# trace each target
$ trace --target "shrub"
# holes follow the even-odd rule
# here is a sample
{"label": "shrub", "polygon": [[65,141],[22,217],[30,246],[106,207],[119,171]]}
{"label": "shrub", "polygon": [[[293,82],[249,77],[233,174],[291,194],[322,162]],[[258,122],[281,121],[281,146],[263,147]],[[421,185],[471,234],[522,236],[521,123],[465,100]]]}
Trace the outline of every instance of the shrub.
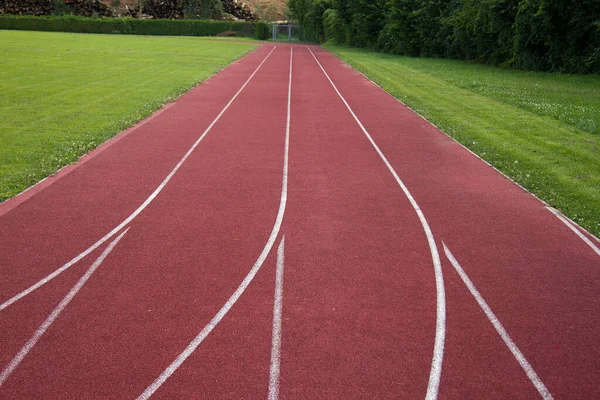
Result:
{"label": "shrub", "polygon": [[521,0],[515,23],[516,36],[515,41],[515,64],[521,68],[539,70],[550,70],[568,72],[599,72],[596,54],[600,45],[600,37],[597,24],[600,19],[600,3],[596,0],[578,0],[575,4],[570,0]]}
{"label": "shrub", "polygon": [[266,22],[260,21],[256,23],[256,38],[260,40],[267,40],[269,37],[269,31],[270,26]]}
{"label": "shrub", "polygon": [[346,26],[343,22],[338,16],[337,11],[331,8],[326,10],[323,14],[323,22],[325,41],[332,41],[339,44],[345,44],[347,41],[347,30]]}
{"label": "shrub", "polygon": [[66,5],[65,0],[54,0],[53,4],[54,8],[52,15],[54,15],[58,16],[71,14],[74,11]]}

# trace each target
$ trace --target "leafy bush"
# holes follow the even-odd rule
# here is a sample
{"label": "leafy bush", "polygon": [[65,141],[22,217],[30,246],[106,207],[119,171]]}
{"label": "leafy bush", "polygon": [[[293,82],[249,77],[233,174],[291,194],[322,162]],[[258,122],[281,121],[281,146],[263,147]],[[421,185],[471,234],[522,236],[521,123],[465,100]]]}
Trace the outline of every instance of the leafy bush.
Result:
{"label": "leafy bush", "polygon": [[323,13],[323,24],[325,39],[327,41],[331,41],[338,44],[345,44],[347,41],[347,31],[346,26],[340,18],[339,18],[336,10],[330,8]]}
{"label": "leafy bush", "polygon": [[323,19],[324,12],[331,7],[331,0],[314,0],[305,17],[305,26],[307,35],[306,36],[309,41],[320,43],[325,41],[325,37]]}
{"label": "leafy bush", "polygon": [[69,7],[66,5],[65,0],[54,0],[53,7],[54,5],[54,11],[53,9],[52,15],[59,16],[65,15],[72,14],[73,10]]}
{"label": "leafy bush", "polygon": [[261,21],[260,21],[256,23],[256,38],[260,40],[267,40],[269,37],[270,25],[265,22]]}
{"label": "leafy bush", "polygon": [[444,57],[472,60],[484,63],[528,69],[574,73],[600,73],[600,0],[289,0],[291,16],[306,28],[306,37],[310,40],[320,42],[331,40],[357,47],[365,47],[391,53],[411,56]]}
{"label": "leafy bush", "polygon": [[578,0],[574,2],[570,0],[521,0],[515,22],[516,35],[515,44],[515,64],[521,68],[537,70],[551,70],[567,72],[600,72],[597,60],[600,41],[598,26],[600,19],[600,3],[596,0]]}

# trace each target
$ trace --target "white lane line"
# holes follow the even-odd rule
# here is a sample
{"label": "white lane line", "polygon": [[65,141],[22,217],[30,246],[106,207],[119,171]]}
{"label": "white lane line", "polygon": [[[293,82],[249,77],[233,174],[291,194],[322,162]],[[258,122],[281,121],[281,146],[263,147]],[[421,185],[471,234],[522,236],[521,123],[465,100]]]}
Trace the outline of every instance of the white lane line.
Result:
{"label": "white lane line", "polygon": [[436,399],[438,394],[441,375],[444,350],[446,312],[444,283],[439,253],[432,233],[426,218],[406,186],[400,178],[366,129],[351,108],[310,48],[307,48],[357,123],[379,155],[405,194],[417,214],[426,235],[431,254],[435,275],[437,308],[436,313],[436,330],[433,357],[428,386],[426,395],[426,399]]}
{"label": "white lane line", "polygon": [[138,398],[138,400],[144,400],[150,398],[160,387],[183,363],[196,349],[219,323],[241,296],[262,266],[272,247],[278,235],[284,216],[287,199],[288,165],[289,142],[290,130],[291,96],[292,80],[292,65],[293,49],[290,47],[290,65],[288,95],[287,116],[283,170],[282,189],[279,209],[273,229],[268,240],[259,257],[247,275],[237,289],[213,318],[189,344],[184,350],[161,374],[153,383],[149,385],[143,393]]}
{"label": "white lane line", "polygon": [[282,308],[283,292],[284,255],[285,237],[284,235],[278,248],[277,257],[276,280],[275,288],[273,316],[272,341],[269,388],[268,397],[269,400],[278,400],[279,396],[280,357],[281,347]]}
{"label": "white lane line", "polygon": [[96,270],[119,242],[127,232],[129,227],[114,240],[110,244],[73,287],[37,330],[34,334],[18,353],[10,362],[0,375],[0,387],[4,383],[22,361],[29,352],[36,344],[45,332],[58,317],[79,291],[85,284]]}
{"label": "white lane line", "polygon": [[549,391],[524,356],[510,337],[496,316],[477,290],[474,285],[448,248],[442,241],[446,256],[453,266],[473,296],[509,349],[539,393],[543,399],[554,399]]}
{"label": "white lane line", "polygon": [[276,45],[259,65],[247,80],[192,146],[169,174],[147,199],[128,217],[124,221],[86,250],[58,269],[25,290],[0,305],[0,311],[1,311],[20,299],[42,286],[88,255],[120,231],[125,226],[138,216],[159,194],[207,134],[221,117],[250,81],[273,52],[276,48]]}
{"label": "white lane line", "polygon": [[588,238],[572,223],[568,219],[561,215],[558,211],[551,207],[545,207],[569,228],[587,244],[594,252],[600,256],[600,249]]}

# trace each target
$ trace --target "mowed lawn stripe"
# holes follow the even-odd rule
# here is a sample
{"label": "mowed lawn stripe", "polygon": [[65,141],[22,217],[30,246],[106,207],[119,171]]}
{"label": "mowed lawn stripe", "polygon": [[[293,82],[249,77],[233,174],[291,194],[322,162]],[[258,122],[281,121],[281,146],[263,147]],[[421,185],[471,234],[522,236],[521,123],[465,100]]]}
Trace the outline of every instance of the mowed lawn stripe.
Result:
{"label": "mowed lawn stripe", "polygon": [[8,199],[91,150],[119,132],[148,116],[154,111],[254,49],[256,44],[238,39],[234,41],[184,37],[163,37],[7,31],[0,31],[0,114],[0,202]]}
{"label": "mowed lawn stripe", "polygon": [[[416,59],[388,55],[336,46],[327,46],[335,53],[399,99],[533,193],[596,235],[600,236],[600,134],[593,133],[592,127],[600,124],[600,108],[595,94],[600,94],[599,76],[577,76],[504,70],[455,61],[430,59]],[[543,110],[531,110],[521,106],[514,98],[488,94],[482,87],[495,85],[504,87],[500,92],[522,91],[522,86],[542,87],[536,91],[529,91],[529,103],[543,104],[551,97],[553,102],[563,101],[556,109],[573,110],[571,114],[562,118],[556,118]],[[588,113],[580,118],[588,121],[589,130],[580,129],[577,115],[579,104],[589,98]],[[465,84],[460,86],[455,83],[471,81],[470,88]],[[451,65],[450,71],[441,72],[446,65]],[[561,100],[560,91],[567,93]]]}

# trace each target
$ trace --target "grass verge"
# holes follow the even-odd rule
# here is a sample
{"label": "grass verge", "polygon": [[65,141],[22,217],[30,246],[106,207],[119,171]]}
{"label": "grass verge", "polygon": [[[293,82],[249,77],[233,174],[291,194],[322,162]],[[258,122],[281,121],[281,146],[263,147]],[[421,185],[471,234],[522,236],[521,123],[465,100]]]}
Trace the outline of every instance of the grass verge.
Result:
{"label": "grass verge", "polygon": [[156,37],[9,31],[0,31],[0,159],[0,202],[10,198],[88,152],[119,132],[134,124],[253,49],[256,45],[238,40],[221,40],[185,37]]}
{"label": "grass verge", "polygon": [[550,205],[558,209],[595,235],[600,237],[600,76],[576,76],[508,70],[452,60],[422,59],[387,55],[369,51],[327,44],[328,49],[378,84],[387,91]]}

